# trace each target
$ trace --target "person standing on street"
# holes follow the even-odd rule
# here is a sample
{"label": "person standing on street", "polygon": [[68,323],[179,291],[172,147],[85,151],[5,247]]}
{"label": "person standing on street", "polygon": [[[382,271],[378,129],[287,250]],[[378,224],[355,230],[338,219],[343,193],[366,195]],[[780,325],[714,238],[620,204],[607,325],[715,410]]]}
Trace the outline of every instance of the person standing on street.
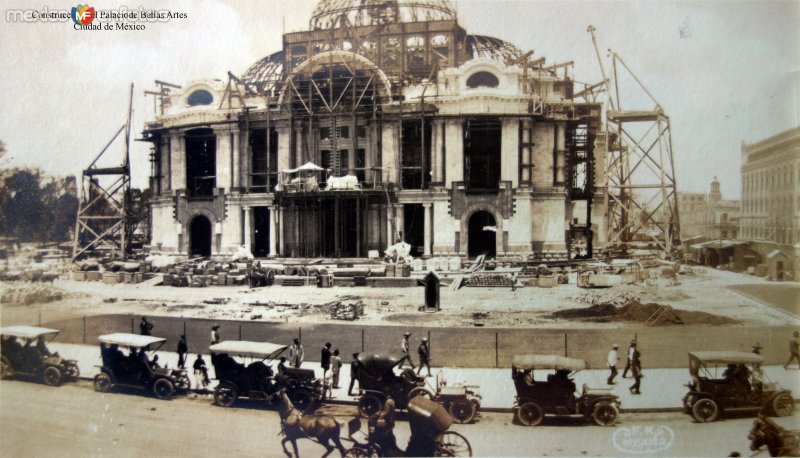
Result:
{"label": "person standing on street", "polygon": [[426,367],[428,372],[428,376],[432,375],[430,374],[430,350],[428,344],[428,339],[425,337],[423,337],[420,344],[418,348],[418,353],[420,360],[419,368],[417,374],[420,375],[424,365]]}
{"label": "person standing on street", "polygon": [[628,371],[631,369],[631,365],[634,351],[636,350],[636,340],[632,340],[628,349],[627,356],[627,362],[622,374],[622,378],[627,378]]}
{"label": "person standing on street", "polygon": [[212,326],[211,335],[211,345],[218,344],[221,340],[219,332],[220,325],[216,324]]}
{"label": "person standing on street", "polygon": [[197,383],[198,388],[206,389],[210,381],[208,374],[208,370],[205,362],[202,356],[202,354],[198,354],[196,359],[193,365],[194,373]]}
{"label": "person standing on street", "polygon": [[326,342],[321,351],[321,366],[323,370],[323,379],[326,378],[328,370],[330,369],[331,363],[331,348],[332,344],[330,342]]}
{"label": "person standing on street", "polygon": [[354,387],[355,382],[357,381],[359,377],[360,363],[358,359],[359,353],[353,353],[352,355],[353,359],[351,363],[350,376],[350,382],[348,390],[348,396],[354,396],[352,391]]}
{"label": "person standing on street", "polygon": [[631,394],[637,395],[641,394],[640,389],[640,381],[643,376],[642,372],[640,356],[641,356],[640,352],[638,348],[634,348],[633,357],[631,361],[631,369],[633,377],[635,381],[633,385],[629,389]]}
{"label": "person standing on street", "polygon": [[790,355],[789,359],[785,365],[784,364],[784,369],[788,369],[789,364],[793,361],[797,362],[798,366],[798,369],[800,369],[800,332],[794,331],[789,341],[789,347]]}
{"label": "person standing on street", "polygon": [[289,360],[291,366],[296,368],[300,367],[304,359],[304,349],[301,343],[301,338],[294,338],[293,345],[290,347]]}
{"label": "person standing on street", "polygon": [[177,345],[177,352],[179,357],[178,364],[178,368],[184,369],[186,361],[186,355],[188,352],[188,345],[186,339],[186,334],[180,336],[181,337]]}
{"label": "person standing on street", "polygon": [[608,354],[607,358],[607,362],[610,372],[610,374],[607,380],[608,385],[614,385],[614,379],[618,373],[617,369],[618,355],[618,345],[614,344]]}
{"label": "person standing on street", "polygon": [[409,338],[412,334],[407,331],[401,341],[401,351],[402,355],[400,363],[398,367],[402,369],[406,361],[407,361],[413,371],[415,367],[409,353]]}
{"label": "person standing on street", "polygon": [[335,390],[339,388],[339,376],[342,363],[339,350],[334,348],[331,358],[330,364],[331,364],[332,382],[332,386]]}
{"label": "person standing on street", "polygon": [[141,321],[140,324],[140,333],[141,335],[150,336],[153,328],[154,326],[152,323],[147,320],[147,318],[143,316]]}

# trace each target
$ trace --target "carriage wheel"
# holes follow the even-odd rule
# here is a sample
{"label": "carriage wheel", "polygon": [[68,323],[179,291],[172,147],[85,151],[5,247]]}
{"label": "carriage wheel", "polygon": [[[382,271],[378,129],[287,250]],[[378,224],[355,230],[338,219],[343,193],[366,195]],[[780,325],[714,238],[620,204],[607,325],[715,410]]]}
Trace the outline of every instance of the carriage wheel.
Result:
{"label": "carriage wheel", "polygon": [[522,424],[526,426],[538,426],[542,422],[544,415],[542,408],[536,402],[529,401],[522,404],[516,411],[516,419]]}
{"label": "carriage wheel", "polygon": [[697,400],[692,407],[692,415],[695,420],[702,423],[716,421],[719,411],[719,409],[716,402],[713,399],[707,398]]}
{"label": "carriage wheel", "polygon": [[785,393],[780,393],[773,398],[771,406],[773,413],[777,416],[781,417],[788,416],[792,414],[794,410],[794,401],[791,395]]}
{"label": "carriage wheel", "polygon": [[14,371],[8,360],[5,358],[0,359],[0,378],[4,379],[13,376]]}
{"label": "carriage wheel", "polygon": [[423,387],[416,387],[411,390],[408,395],[409,400],[415,397],[419,396],[423,396],[429,400],[433,400],[433,394],[427,389]]}
{"label": "carriage wheel", "polygon": [[450,414],[456,422],[464,424],[465,423],[469,423],[474,417],[476,413],[476,405],[466,399],[456,399],[449,404],[448,409]]}
{"label": "carriage wheel", "polygon": [[109,391],[113,384],[111,378],[108,374],[104,373],[99,373],[101,374],[96,375],[94,379],[94,383],[93,383],[95,391],[102,392],[104,393]]}
{"label": "carriage wheel", "polygon": [[50,386],[56,386],[60,385],[62,373],[56,366],[51,366],[46,368],[43,374],[43,379],[44,383]]}
{"label": "carriage wheel", "polygon": [[366,394],[360,398],[358,404],[358,409],[361,416],[368,418],[383,408],[383,401],[377,396],[373,394]]}
{"label": "carriage wheel", "polygon": [[616,422],[619,412],[617,406],[612,403],[603,401],[597,403],[594,408],[592,416],[595,423],[599,426],[613,426]]}
{"label": "carriage wheel", "polygon": [[156,380],[153,386],[153,391],[156,396],[160,399],[164,400],[169,399],[173,396],[175,389],[173,383],[169,380],[161,378]]}
{"label": "carriage wheel", "polygon": [[222,382],[216,387],[214,394],[214,399],[216,404],[220,406],[227,407],[231,406],[237,398],[237,392],[236,388],[232,383],[228,382]]}
{"label": "carriage wheel", "polygon": [[445,450],[452,454],[450,455],[443,454],[437,456],[453,456],[472,457],[472,449],[468,440],[462,435],[453,431],[445,431],[442,435],[437,448]]}
{"label": "carriage wheel", "polygon": [[304,413],[308,413],[313,410],[314,402],[314,398],[311,393],[305,390],[301,389],[297,389],[287,393],[293,405],[298,409]]}

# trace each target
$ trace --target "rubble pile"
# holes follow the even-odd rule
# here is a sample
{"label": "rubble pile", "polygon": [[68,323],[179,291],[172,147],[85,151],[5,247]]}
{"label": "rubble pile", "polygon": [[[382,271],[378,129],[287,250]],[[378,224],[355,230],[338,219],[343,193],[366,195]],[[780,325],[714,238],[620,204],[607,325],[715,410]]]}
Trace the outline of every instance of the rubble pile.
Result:
{"label": "rubble pile", "polygon": [[708,313],[678,310],[666,305],[651,303],[642,304],[638,299],[633,299],[621,306],[609,302],[596,304],[583,308],[574,308],[557,311],[544,317],[551,319],[566,319],[601,323],[610,322],[626,322],[641,323],[653,326],[694,324],[711,324],[715,325],[728,324],[737,324],[738,321],[729,318]]}
{"label": "rubble pile", "polygon": [[0,299],[0,303],[7,304],[25,305],[46,303],[60,301],[65,297],[64,291],[45,285],[27,285],[23,287],[18,287],[4,288]]}

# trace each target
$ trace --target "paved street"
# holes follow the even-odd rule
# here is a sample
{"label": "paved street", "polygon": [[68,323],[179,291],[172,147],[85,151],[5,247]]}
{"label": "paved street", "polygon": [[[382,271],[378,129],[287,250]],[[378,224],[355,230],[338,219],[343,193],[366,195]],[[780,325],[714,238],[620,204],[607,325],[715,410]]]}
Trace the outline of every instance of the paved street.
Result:
{"label": "paved street", "polygon": [[790,313],[797,317],[800,317],[800,285],[796,284],[747,284],[743,285],[735,285],[729,286],[729,288],[744,295],[760,302],[780,309]]}
{"label": "paved street", "polygon": [[[0,429],[3,433],[0,449],[1,456],[198,456],[281,456],[278,414],[255,403],[243,403],[234,408],[221,408],[212,405],[210,397],[192,396],[163,401],[137,394],[115,392],[107,394],[95,393],[87,381],[53,388],[33,383],[3,380],[0,384]],[[753,418],[730,419],[706,425],[697,425],[684,415],[676,413],[644,414],[623,414],[617,428],[606,428],[589,425],[581,421],[547,419],[541,427],[528,428],[511,424],[511,413],[484,413],[478,423],[452,427],[470,439],[475,456],[642,455],[642,449],[624,442],[624,437],[658,437],[663,449],[657,454],[675,456],[723,456],[735,450],[749,456],[747,434]],[[352,407],[326,405],[325,410],[344,423],[355,413]],[[301,456],[320,456],[324,448],[309,441],[299,441]],[[397,422],[398,444],[407,444],[409,426],[404,422]],[[796,416],[778,419],[784,427],[799,428],[800,419]]]}

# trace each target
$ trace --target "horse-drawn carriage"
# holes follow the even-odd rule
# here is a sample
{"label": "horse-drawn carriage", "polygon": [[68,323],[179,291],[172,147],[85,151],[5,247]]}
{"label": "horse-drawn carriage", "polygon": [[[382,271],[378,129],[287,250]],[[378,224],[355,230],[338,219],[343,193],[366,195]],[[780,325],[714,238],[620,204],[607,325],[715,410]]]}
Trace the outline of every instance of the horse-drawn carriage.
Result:
{"label": "horse-drawn carriage", "polygon": [[764,359],[759,355],[745,352],[727,351],[701,351],[689,353],[689,371],[692,379],[688,385],[689,391],[683,398],[684,412],[691,415],[697,422],[710,422],[716,420],[721,412],[738,411],[761,412],[777,416],[788,416],[794,412],[794,401],[791,392],[768,379],[761,368]]}
{"label": "horse-drawn carriage", "polygon": [[51,341],[58,335],[59,331],[55,329],[29,326],[11,326],[0,329],[0,338],[2,339],[0,363],[0,378],[9,378],[15,376],[38,379],[51,386],[57,386],[65,381],[78,379],[79,369],[76,361],[62,358],[56,353],[51,353],[46,344],[47,338]]}
{"label": "horse-drawn carriage", "polygon": [[[615,424],[619,413],[620,399],[608,389],[600,388],[590,388],[584,385],[580,396],[575,395],[576,387],[570,375],[588,367],[586,361],[576,358],[571,358],[555,355],[515,355],[512,360],[512,378],[517,392],[515,409],[515,419],[520,423],[527,426],[537,426],[543,421],[545,414],[560,415],[578,415],[591,419],[599,426],[611,426]],[[555,373],[550,373],[545,381],[534,380],[534,371],[537,369],[555,370]]]}
{"label": "horse-drawn carriage", "polygon": [[[185,369],[169,369],[158,364],[156,352],[163,346],[167,339],[153,336],[124,333],[116,333],[99,336],[102,360],[103,364],[94,379],[94,389],[99,392],[107,392],[115,386],[130,388],[151,392],[160,399],[169,399],[177,392],[184,392],[190,390],[190,381]],[[120,348],[127,349],[127,356]]]}
{"label": "horse-drawn carriage", "polygon": [[447,386],[444,380],[437,376],[435,388],[426,385],[426,378],[417,376],[410,368],[402,369],[398,375],[394,370],[401,365],[402,359],[389,356],[377,355],[359,354],[357,379],[359,383],[360,397],[358,403],[359,412],[366,418],[381,410],[389,395],[399,409],[406,409],[411,399],[420,396],[431,399],[444,405],[457,422],[466,423],[472,420],[480,406],[481,396],[475,393],[474,386],[459,385]]}
{"label": "horse-drawn carriage", "polygon": [[[266,342],[238,341],[225,341],[210,346],[211,360],[219,383],[214,392],[215,404],[226,407],[232,405],[238,397],[246,397],[252,399],[263,399],[274,405],[280,401],[281,390],[285,389],[293,404],[303,411],[308,411],[324,398],[325,388],[321,380],[315,377],[314,370],[287,367],[276,373],[269,364],[287,350],[289,346]],[[249,364],[236,360],[234,356]]]}

